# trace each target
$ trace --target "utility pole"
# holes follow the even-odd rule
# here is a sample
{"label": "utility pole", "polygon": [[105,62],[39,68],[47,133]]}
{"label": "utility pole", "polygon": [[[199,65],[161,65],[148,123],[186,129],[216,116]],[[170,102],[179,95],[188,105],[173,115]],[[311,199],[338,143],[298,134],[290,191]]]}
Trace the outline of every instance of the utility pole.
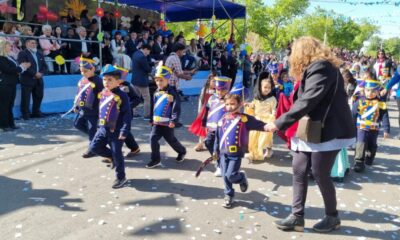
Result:
{"label": "utility pole", "polygon": [[[231,21],[231,37],[234,32],[234,18],[232,18]],[[232,0],[232,3],[236,2],[234,1],[236,0]]]}

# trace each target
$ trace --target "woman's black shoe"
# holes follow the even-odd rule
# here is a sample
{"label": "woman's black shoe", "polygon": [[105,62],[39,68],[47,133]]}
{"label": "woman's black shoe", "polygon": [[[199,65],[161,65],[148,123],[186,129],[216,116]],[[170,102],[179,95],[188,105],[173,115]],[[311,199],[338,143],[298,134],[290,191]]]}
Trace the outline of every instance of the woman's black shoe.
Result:
{"label": "woman's black shoe", "polygon": [[316,232],[323,233],[331,232],[332,231],[340,228],[341,222],[339,218],[340,217],[325,216],[324,219],[323,219],[313,226],[313,230]]}
{"label": "woman's black shoe", "polygon": [[287,218],[280,220],[274,222],[274,223],[277,227],[279,229],[286,231],[290,231],[295,230],[293,231],[303,232],[304,230],[304,219],[303,217],[299,217],[292,214],[287,217]]}

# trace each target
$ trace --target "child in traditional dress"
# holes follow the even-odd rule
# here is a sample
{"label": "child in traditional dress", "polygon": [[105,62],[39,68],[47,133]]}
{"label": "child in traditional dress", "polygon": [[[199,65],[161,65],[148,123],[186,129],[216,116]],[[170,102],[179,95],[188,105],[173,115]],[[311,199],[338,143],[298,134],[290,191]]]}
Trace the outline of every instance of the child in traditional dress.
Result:
{"label": "child in traditional dress", "polygon": [[195,147],[195,151],[199,152],[200,151],[206,150],[205,146],[204,145],[204,139],[206,135],[206,128],[203,126],[202,121],[206,112],[206,103],[207,105],[209,99],[215,92],[215,82],[214,77],[216,77],[216,73],[214,72],[209,75],[207,80],[204,86],[201,91],[200,98],[199,96],[198,111],[198,115],[195,120],[191,125],[188,130],[199,137],[199,141],[197,145]]}
{"label": "child in traditional dress", "polygon": [[[95,74],[95,69],[94,60],[81,57],[80,60],[80,72],[83,77],[78,83],[78,89],[77,94],[75,98],[74,105],[74,110],[77,114],[74,123],[75,128],[89,135],[89,143],[93,139],[96,133],[98,125],[99,100],[97,97],[99,93],[103,90],[103,83],[101,78]],[[93,157],[96,155],[88,150],[81,156],[84,158],[88,158]]]}
{"label": "child in traditional dress", "polygon": [[[248,107],[252,108],[254,112],[255,119],[268,123],[275,121],[275,112],[277,105],[277,101],[272,91],[274,84],[272,80],[264,75],[260,75],[260,77],[266,77],[261,79],[257,82],[254,99],[251,103],[244,104]],[[251,131],[250,133],[248,150],[249,148],[249,153],[244,156],[251,161],[256,161],[263,160],[271,157],[273,153],[272,149],[273,141],[273,133],[267,132]]]}
{"label": "child in traditional dress", "polygon": [[233,188],[233,184],[239,184],[241,192],[246,192],[248,188],[248,181],[244,171],[240,171],[241,161],[248,147],[249,133],[250,130],[265,131],[266,124],[246,114],[240,113],[242,100],[242,96],[235,94],[227,94],[224,98],[225,107],[227,112],[218,122],[218,126],[216,130],[214,149],[213,154],[215,158],[219,158],[220,160],[221,171],[224,182],[225,189],[224,208],[231,208],[235,202],[233,200],[235,192]]}
{"label": "child in traditional dress", "polygon": [[[206,105],[206,113],[205,113],[202,121],[203,125],[207,127],[207,134],[205,140],[205,144],[208,151],[209,151],[212,156],[213,154],[215,142],[215,135],[218,123],[218,122],[226,112],[224,99],[225,95],[229,92],[231,84],[231,79],[227,77],[215,77],[215,92],[209,99]],[[217,161],[217,167],[214,175],[220,178],[221,174],[221,170],[219,165],[219,161]]]}
{"label": "child in traditional dress", "polygon": [[377,149],[377,141],[380,125],[382,125],[384,129],[384,138],[389,137],[390,126],[388,113],[386,103],[380,99],[379,92],[381,86],[379,81],[370,80],[366,80],[363,87],[364,94],[359,100],[354,103],[352,112],[355,119],[357,119],[357,140],[355,154],[355,159],[354,172],[363,172],[365,168],[365,165],[372,165],[374,160]]}

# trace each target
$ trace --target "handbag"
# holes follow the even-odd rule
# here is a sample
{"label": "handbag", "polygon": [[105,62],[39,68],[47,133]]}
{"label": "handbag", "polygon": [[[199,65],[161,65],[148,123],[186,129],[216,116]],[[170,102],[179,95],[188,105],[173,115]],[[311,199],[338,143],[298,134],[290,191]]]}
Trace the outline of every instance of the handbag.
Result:
{"label": "handbag", "polygon": [[324,129],[324,124],[335,96],[337,91],[339,79],[339,72],[338,70],[336,84],[333,96],[328,106],[324,116],[322,120],[314,121],[308,116],[307,115],[302,117],[298,122],[298,127],[296,133],[296,137],[303,141],[311,143],[321,143],[322,131],[323,127]]}

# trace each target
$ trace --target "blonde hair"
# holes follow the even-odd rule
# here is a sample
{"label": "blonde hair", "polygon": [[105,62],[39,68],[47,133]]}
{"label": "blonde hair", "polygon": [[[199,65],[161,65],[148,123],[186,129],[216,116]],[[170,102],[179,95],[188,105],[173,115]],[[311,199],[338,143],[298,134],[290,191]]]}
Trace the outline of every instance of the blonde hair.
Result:
{"label": "blonde hair", "polygon": [[20,27],[21,34],[24,35],[33,35],[32,30],[32,28],[28,25],[24,25]]}
{"label": "blonde hair", "polygon": [[0,56],[8,56],[6,52],[5,53],[5,48],[7,44],[10,45],[12,44],[5,39],[4,38],[0,38]]}
{"label": "blonde hair", "polygon": [[290,75],[300,80],[303,73],[310,64],[316,61],[323,60],[330,62],[333,66],[338,67],[341,65],[341,61],[333,54],[330,48],[324,45],[317,39],[313,37],[308,36],[304,36],[294,41],[291,48],[291,54],[289,58],[290,69]]}

